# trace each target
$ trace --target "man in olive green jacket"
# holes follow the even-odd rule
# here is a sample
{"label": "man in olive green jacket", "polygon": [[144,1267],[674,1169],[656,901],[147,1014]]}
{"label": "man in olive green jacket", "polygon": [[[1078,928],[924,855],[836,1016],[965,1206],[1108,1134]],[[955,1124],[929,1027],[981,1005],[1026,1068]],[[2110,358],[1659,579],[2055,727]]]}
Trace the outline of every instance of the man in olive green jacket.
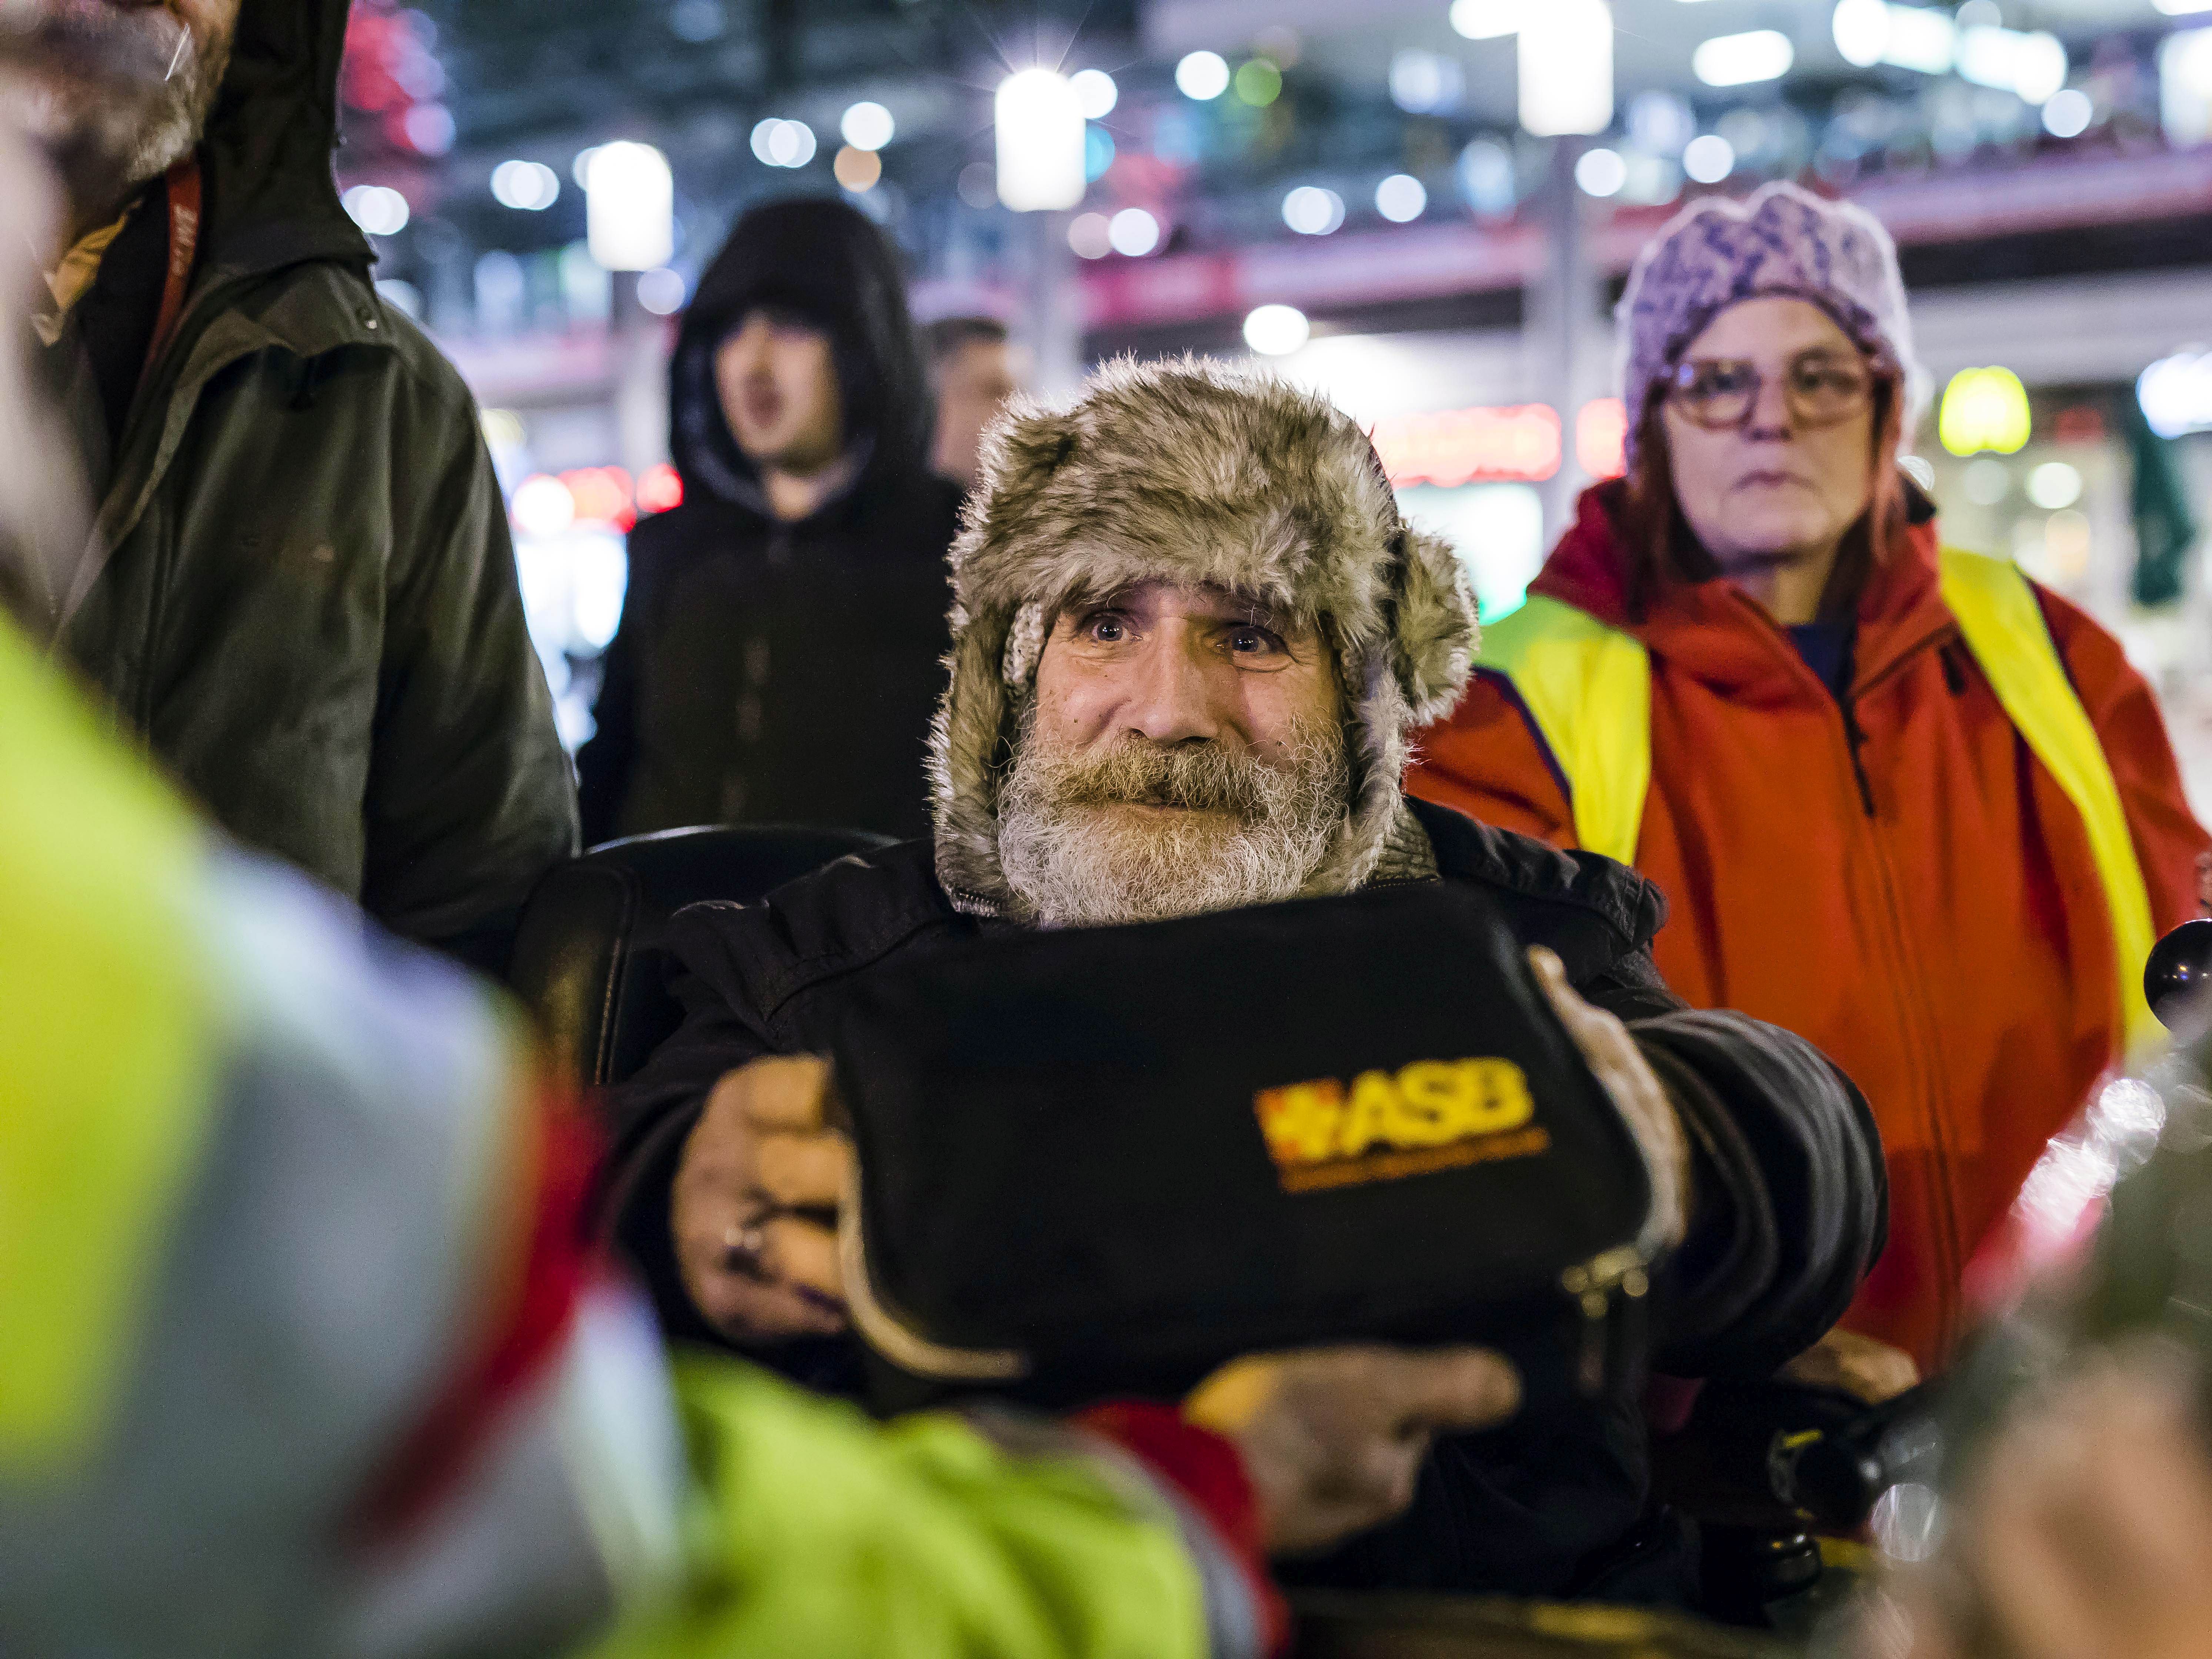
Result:
{"label": "man in olive green jacket", "polygon": [[467,391],[448,363],[371,286],[369,246],[340,208],[331,168],[345,0],[28,0],[28,24],[0,54],[0,97],[29,112],[64,179],[69,224],[35,327],[98,509],[92,535],[37,572],[27,606],[33,628],[103,693],[113,714],[234,835],[306,868],[398,932],[496,970],[529,886],[576,842],[573,782],[525,624],[502,502]]}

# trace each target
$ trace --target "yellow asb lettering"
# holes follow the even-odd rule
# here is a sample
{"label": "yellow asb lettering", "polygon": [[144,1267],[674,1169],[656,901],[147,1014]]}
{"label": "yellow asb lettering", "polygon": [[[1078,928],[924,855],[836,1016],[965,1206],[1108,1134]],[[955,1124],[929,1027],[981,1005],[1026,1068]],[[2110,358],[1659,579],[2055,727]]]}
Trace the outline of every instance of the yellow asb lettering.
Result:
{"label": "yellow asb lettering", "polygon": [[1415,1061],[1392,1073],[1378,1070],[1363,1073],[1347,1088],[1336,1079],[1316,1079],[1260,1092],[1255,1103],[1271,1156],[1280,1167],[1360,1158],[1374,1149],[1418,1151],[1517,1129],[1531,1121],[1534,1109],[1523,1072],[1511,1061],[1496,1058]]}
{"label": "yellow asb lettering", "polygon": [[1421,1061],[1407,1065],[1398,1073],[1397,1084],[1401,1099],[1396,1143],[1409,1147],[1448,1144],[1470,1133],[1481,1091],[1476,1069],[1489,1062],[1466,1060],[1459,1062]]}
{"label": "yellow asb lettering", "polygon": [[1280,1165],[1323,1161],[1334,1156],[1345,1098],[1344,1086],[1336,1079],[1326,1079],[1263,1091],[1255,1098],[1261,1122],[1273,1158]]}
{"label": "yellow asb lettering", "polygon": [[1402,1115],[1402,1097],[1390,1074],[1379,1071],[1364,1072],[1355,1079],[1335,1153],[1341,1157],[1356,1157],[1376,1145],[1395,1146],[1398,1123]]}
{"label": "yellow asb lettering", "polygon": [[1472,1133],[1480,1134],[1498,1133],[1522,1126],[1534,1116],[1534,1104],[1523,1072],[1511,1062],[1496,1059],[1462,1062],[1474,1068],[1476,1087]]}

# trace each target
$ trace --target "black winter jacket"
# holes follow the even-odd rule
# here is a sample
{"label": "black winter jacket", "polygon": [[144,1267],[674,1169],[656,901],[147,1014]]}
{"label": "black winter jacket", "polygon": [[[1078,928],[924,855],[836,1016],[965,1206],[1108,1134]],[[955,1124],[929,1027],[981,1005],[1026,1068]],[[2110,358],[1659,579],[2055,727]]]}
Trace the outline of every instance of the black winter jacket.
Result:
{"label": "black winter jacket", "polygon": [[331,167],[347,0],[243,0],[227,74],[198,154],[204,191],[197,261],[178,331],[133,398],[167,259],[167,197],[156,181],[54,349],[90,364],[88,375],[56,362],[54,378],[110,406],[71,411],[82,431],[101,430],[96,529],[81,560],[30,595],[26,622],[103,693],[109,709],[227,830],[323,878],[392,930],[497,969],[520,903],[540,873],[574,851],[577,823],[572,774],[556,733],[548,687],[526,629],[504,506],[470,394],[452,367],[370,283],[371,248],[340,206]]}
{"label": "black winter jacket", "polygon": [[[845,204],[804,199],[748,213],[702,280],[671,363],[671,447],[684,487],[682,506],[641,523],[630,537],[631,583],[620,628],[607,653],[595,736],[579,756],[586,841],[703,823],[777,822],[860,828],[906,836],[927,830],[924,753],[950,643],[945,555],[957,527],[959,490],[926,466],[932,407],[895,254],[877,228]],[[866,458],[852,486],[803,521],[785,524],[769,514],[756,466],[736,447],[714,388],[714,352],[751,308],[781,306],[817,320],[831,337],[849,439]]]}
{"label": "black winter jacket", "polygon": [[[1701,1222],[1677,1258],[1662,1368],[1679,1376],[1762,1375],[1816,1340],[1843,1312],[1885,1240],[1887,1200],[1878,1135],[1866,1104],[1844,1074],[1802,1040],[1739,1014],[1691,1012],[1660,980],[1647,951],[1665,911],[1659,890],[1632,871],[1592,854],[1567,853],[1415,800],[1443,879],[1477,883],[1522,942],[1556,951],[1581,994],[1625,1018],[1675,1100],[1694,1142]],[[849,985],[879,963],[1009,926],[960,914],[935,880],[929,842],[839,861],[750,906],[709,902],[685,908],[670,924],[686,1023],[605,1106],[614,1146],[604,1214],[648,1280],[672,1334],[713,1342],[684,1292],[670,1246],[668,1201],[675,1161],[715,1079],[760,1054],[827,1051]],[[1498,1431],[1443,1440],[1431,1456],[1409,1514],[1296,1573],[1316,1583],[1556,1596],[1668,1597],[1682,1588],[1677,1577],[1636,1572],[1652,1552],[1679,1564],[1670,1527],[1650,1522],[1644,1426],[1633,1407],[1573,1402],[1524,1414]],[[848,1388],[857,1373],[844,1345],[808,1345],[757,1356],[817,1387]]]}

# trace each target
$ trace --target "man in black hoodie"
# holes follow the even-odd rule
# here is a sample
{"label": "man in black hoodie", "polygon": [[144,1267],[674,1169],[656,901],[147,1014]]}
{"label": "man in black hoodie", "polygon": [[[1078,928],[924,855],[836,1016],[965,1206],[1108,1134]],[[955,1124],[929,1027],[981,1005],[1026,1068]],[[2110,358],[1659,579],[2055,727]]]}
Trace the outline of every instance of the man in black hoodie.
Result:
{"label": "man in black hoodie", "polygon": [[607,655],[597,733],[579,757],[587,841],[696,823],[784,822],[855,827],[911,836],[928,826],[925,751],[949,638],[944,556],[957,527],[958,487],[929,472],[927,382],[894,249],[868,219],[836,200],[779,202],[747,213],[700,283],[671,362],[672,450],[684,484],[683,505],[641,524],[630,538],[631,580],[622,624]]}
{"label": "man in black hoodie", "polygon": [[539,874],[575,846],[574,798],[546,685],[525,628],[504,507],[469,393],[452,368],[370,284],[371,248],[341,208],[331,169],[346,0],[26,0],[0,28],[0,99],[24,116],[64,181],[65,227],[33,327],[96,515],[93,532],[28,570],[20,611],[39,642],[70,661],[172,775],[239,839],[281,855],[353,898],[392,930],[496,970],[521,902]]}

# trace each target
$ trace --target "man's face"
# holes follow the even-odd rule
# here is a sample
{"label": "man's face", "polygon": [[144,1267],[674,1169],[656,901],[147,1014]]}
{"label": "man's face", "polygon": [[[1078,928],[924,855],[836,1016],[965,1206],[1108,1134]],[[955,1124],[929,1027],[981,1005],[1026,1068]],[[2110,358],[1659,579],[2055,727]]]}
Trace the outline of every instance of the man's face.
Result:
{"label": "man's face", "polygon": [[0,0],[0,109],[48,151],[80,218],[119,205],[130,191],[185,156],[200,136],[227,65],[241,0]]}
{"label": "man's face", "polygon": [[972,339],[959,348],[939,364],[934,465],[939,472],[971,486],[978,471],[980,440],[982,430],[1018,389],[1012,369],[1010,347],[1006,342]]}
{"label": "man's face", "polygon": [[750,459],[766,469],[806,476],[838,460],[845,447],[843,416],[831,340],[827,334],[787,311],[763,307],[753,310],[716,349],[714,365],[719,399],[738,447]]}
{"label": "man's face", "polygon": [[1039,658],[1034,699],[1001,799],[999,852],[1008,881],[1048,924],[1096,924],[1153,919],[1293,897],[1322,862],[1346,815],[1350,787],[1340,695],[1331,650],[1315,629],[1293,624],[1220,590],[1151,583],[1060,615]]}

